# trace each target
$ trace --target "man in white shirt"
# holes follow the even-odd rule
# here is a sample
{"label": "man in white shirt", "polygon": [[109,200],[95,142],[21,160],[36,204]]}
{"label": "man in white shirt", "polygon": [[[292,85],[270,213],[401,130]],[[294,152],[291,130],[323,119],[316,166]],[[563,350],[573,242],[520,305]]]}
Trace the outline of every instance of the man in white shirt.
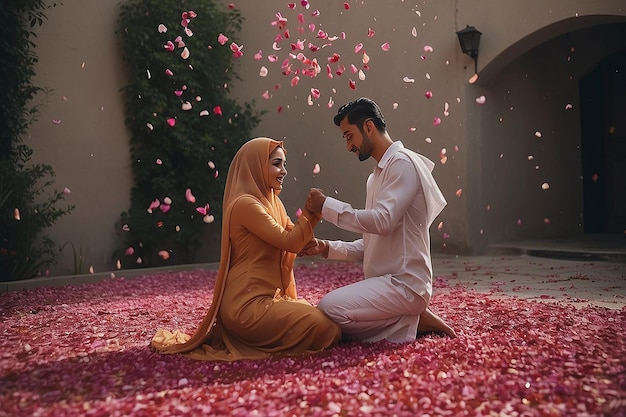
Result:
{"label": "man in white shirt", "polygon": [[401,142],[392,140],[387,131],[384,117],[376,102],[366,98],[360,98],[341,107],[334,119],[346,141],[348,151],[356,153],[362,162],[373,156],[377,163],[367,181],[366,209],[355,209],[349,204],[327,196],[319,189],[311,189],[306,205],[313,212],[321,211],[324,219],[343,229],[363,234],[363,238],[350,242],[314,239],[299,255],[321,255],[329,259],[363,261],[364,280],[333,290],[321,299],[318,307],[341,327],[345,339],[371,342],[386,339],[393,342],[414,341],[418,333],[435,332],[455,337],[455,331],[428,308],[432,293],[432,270],[429,229],[434,219],[447,204],[431,174],[434,164],[426,158],[404,147]]}

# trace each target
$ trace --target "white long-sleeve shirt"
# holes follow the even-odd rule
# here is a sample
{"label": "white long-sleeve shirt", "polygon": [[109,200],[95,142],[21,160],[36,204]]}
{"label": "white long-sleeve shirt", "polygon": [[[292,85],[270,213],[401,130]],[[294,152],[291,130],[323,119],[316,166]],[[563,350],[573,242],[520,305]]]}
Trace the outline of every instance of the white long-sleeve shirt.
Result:
{"label": "white long-sleeve shirt", "polygon": [[355,209],[349,204],[328,196],[323,204],[322,214],[324,219],[343,229],[363,234],[363,238],[352,242],[334,241],[329,242],[329,259],[363,261],[364,273],[365,278],[390,275],[424,298],[428,304],[432,293],[432,270],[429,229],[435,217],[441,212],[446,202],[431,174],[434,164],[426,158],[404,147],[401,142],[396,141],[386,151],[368,178],[366,204],[365,209]]}

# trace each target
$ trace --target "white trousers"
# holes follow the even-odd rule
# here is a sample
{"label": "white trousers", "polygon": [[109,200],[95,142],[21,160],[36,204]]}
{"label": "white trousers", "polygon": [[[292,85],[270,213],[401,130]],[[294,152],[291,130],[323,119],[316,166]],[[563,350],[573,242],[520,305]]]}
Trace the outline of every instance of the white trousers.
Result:
{"label": "white trousers", "polygon": [[373,277],[333,290],[323,297],[318,305],[318,309],[322,311],[341,328],[345,338],[371,342],[386,339],[392,342],[401,343],[415,340],[420,316],[427,307],[426,301],[420,296],[391,275]]}

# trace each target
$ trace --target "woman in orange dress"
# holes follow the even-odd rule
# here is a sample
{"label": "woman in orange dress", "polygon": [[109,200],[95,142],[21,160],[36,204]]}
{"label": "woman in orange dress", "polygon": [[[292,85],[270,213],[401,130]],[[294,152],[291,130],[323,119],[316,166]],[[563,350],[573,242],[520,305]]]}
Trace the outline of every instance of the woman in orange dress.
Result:
{"label": "woman in orange dress", "polygon": [[242,359],[260,359],[275,355],[292,355],[316,352],[335,346],[341,338],[340,328],[320,311],[304,300],[298,299],[293,271],[293,264],[297,253],[314,237],[313,228],[321,218],[321,213],[312,213],[305,208],[295,224],[289,218],[279,195],[287,172],[285,168],[285,152],[282,142],[267,138],[256,138],[245,143],[236,154],[229,168],[224,195],[220,264],[212,302],[207,314],[193,335],[159,329],[152,339],[152,347],[163,353],[182,353],[194,359],[231,361]]}

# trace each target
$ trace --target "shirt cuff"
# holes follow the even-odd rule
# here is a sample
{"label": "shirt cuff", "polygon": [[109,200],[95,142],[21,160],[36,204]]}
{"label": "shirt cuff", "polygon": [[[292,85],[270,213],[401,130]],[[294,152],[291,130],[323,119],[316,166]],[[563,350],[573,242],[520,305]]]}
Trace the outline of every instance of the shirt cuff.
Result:
{"label": "shirt cuff", "polygon": [[327,196],[324,202],[322,209],[322,215],[324,219],[330,222],[336,226],[338,222],[339,212],[343,210],[344,203],[332,197]]}

